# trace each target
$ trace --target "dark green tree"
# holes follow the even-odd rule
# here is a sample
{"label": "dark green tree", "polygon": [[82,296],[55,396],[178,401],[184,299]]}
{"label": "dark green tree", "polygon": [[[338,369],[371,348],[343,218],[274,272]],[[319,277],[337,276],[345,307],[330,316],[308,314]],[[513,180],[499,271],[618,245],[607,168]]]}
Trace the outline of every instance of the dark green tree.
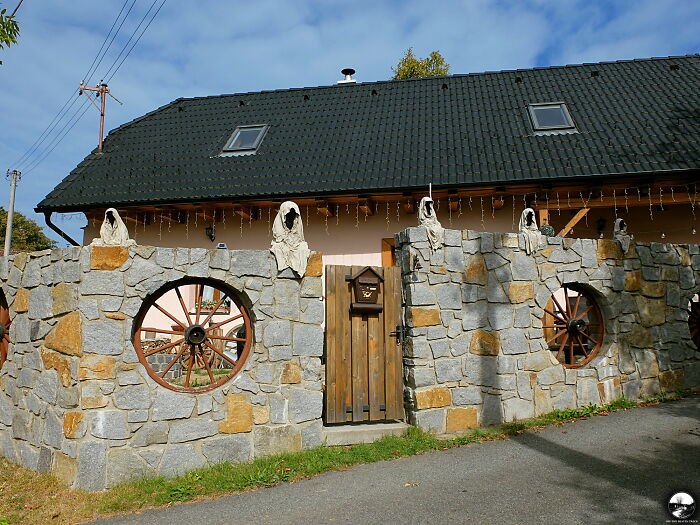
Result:
{"label": "dark green tree", "polygon": [[448,75],[450,66],[438,51],[434,51],[426,58],[420,59],[415,56],[412,48],[408,48],[406,54],[399,62],[396,67],[391,67],[394,74],[393,79],[396,80],[442,76]]}
{"label": "dark green tree", "polygon": [[[22,213],[14,212],[11,246],[11,250],[19,250],[36,251],[45,249],[56,248],[57,242],[50,239],[43,233],[43,229],[34,221],[25,217]],[[4,243],[7,221],[7,212],[4,208],[0,207],[0,242]]]}
{"label": "dark green tree", "polygon": [[[17,38],[19,34],[19,26],[14,18],[14,16],[6,14],[7,9],[2,9],[0,12],[0,49],[2,49],[6,46],[8,47],[13,44],[17,44]],[[2,64],[1,60],[0,64]]]}

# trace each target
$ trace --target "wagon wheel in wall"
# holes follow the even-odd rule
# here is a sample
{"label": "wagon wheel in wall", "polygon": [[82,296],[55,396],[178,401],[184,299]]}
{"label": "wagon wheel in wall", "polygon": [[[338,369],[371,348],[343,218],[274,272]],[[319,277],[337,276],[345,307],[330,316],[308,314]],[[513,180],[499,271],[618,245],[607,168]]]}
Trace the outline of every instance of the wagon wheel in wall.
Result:
{"label": "wagon wheel in wall", "polygon": [[6,361],[10,343],[12,342],[9,335],[9,329],[12,322],[10,318],[10,313],[4,293],[0,289],[0,369],[3,366],[5,361]]}
{"label": "wagon wheel in wall", "polygon": [[585,365],[595,357],[601,348],[605,333],[601,312],[594,298],[588,290],[580,285],[574,284],[566,284],[552,295],[546,306],[543,321],[543,325],[546,343],[553,352],[560,363],[567,368],[575,368]]}
{"label": "wagon wheel in wall", "polygon": [[699,350],[700,348],[700,294],[696,294],[689,303],[688,313],[689,315],[688,322],[691,338]]}
{"label": "wagon wheel in wall", "polygon": [[[220,386],[237,374],[242,367],[250,351],[253,336],[250,316],[235,290],[220,282],[206,279],[188,278],[165,285],[145,300],[134,321],[133,343],[139,359],[153,379],[161,385],[173,390],[184,392],[203,392]],[[240,359],[234,359],[221,350],[224,343],[230,341],[243,344],[243,351]],[[245,337],[229,337],[221,334],[242,322],[247,329]],[[217,359],[224,363],[223,369],[214,370],[212,365]],[[155,338],[167,340],[158,346],[147,344]],[[181,377],[169,378],[178,367],[182,372]],[[159,367],[152,356],[161,356]]]}

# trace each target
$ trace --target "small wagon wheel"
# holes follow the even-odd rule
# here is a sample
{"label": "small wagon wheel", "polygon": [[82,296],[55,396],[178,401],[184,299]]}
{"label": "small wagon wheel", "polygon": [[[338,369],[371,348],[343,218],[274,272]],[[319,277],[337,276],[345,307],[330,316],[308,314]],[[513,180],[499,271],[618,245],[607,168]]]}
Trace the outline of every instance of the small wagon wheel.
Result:
{"label": "small wagon wheel", "polygon": [[4,293],[0,289],[0,370],[7,358],[10,343],[12,342],[10,338],[10,326],[12,322],[10,318],[10,313]]}
{"label": "small wagon wheel", "polygon": [[595,300],[590,293],[582,286],[573,283],[565,285],[551,296],[545,309],[543,324],[546,342],[555,354],[558,361],[567,368],[576,368],[584,365],[591,361],[599,352],[605,335],[602,316],[599,308]]}
{"label": "small wagon wheel", "polygon": [[[140,360],[151,377],[161,385],[173,390],[184,392],[204,392],[222,385],[238,373],[249,354],[252,343],[252,326],[249,314],[235,290],[220,282],[208,279],[186,278],[166,285],[147,298],[135,318],[133,330],[133,344]],[[222,352],[223,342],[234,341],[243,345],[241,359],[236,360]],[[242,322],[246,329],[246,337],[230,337],[221,335],[222,330]],[[164,344],[148,347],[145,341],[147,333],[167,340]],[[178,362],[185,377],[178,379],[166,379],[167,374],[173,370]],[[162,355],[163,368],[156,369],[148,357]],[[218,359],[224,362],[224,373],[218,370],[214,374],[213,363]]]}
{"label": "small wagon wheel", "polygon": [[689,316],[688,319],[688,324],[692,341],[693,341],[698,349],[700,349],[700,294],[696,294],[690,301],[688,311]]}

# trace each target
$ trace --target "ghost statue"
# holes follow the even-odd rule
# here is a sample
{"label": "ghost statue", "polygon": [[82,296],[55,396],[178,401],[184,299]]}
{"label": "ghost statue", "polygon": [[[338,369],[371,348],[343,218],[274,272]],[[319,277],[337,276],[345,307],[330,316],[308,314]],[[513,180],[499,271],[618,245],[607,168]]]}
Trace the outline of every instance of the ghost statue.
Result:
{"label": "ghost statue", "polygon": [[92,240],[91,245],[98,246],[127,246],[136,245],[135,240],[130,240],[128,230],[115,208],[110,208],[106,210],[103,222],[100,231],[100,237]]}
{"label": "ghost statue", "polygon": [[631,236],[627,234],[627,226],[625,222],[621,217],[615,220],[614,226],[613,239],[617,241],[622,249],[622,253],[624,254],[628,251],[630,244],[631,240]]}
{"label": "ghost statue", "polygon": [[429,197],[423,197],[419,204],[419,223],[426,228],[429,242],[432,251],[435,251],[441,248],[444,242],[444,230],[437,218],[434,207],[434,201]]}
{"label": "ghost statue", "polygon": [[310,251],[304,239],[303,224],[298,205],[290,200],[282,203],[274,221],[272,229],[273,237],[270,250],[276,259],[279,272],[289,267],[300,277],[304,275]]}
{"label": "ghost statue", "polygon": [[542,234],[538,228],[535,216],[535,211],[531,208],[525,208],[521,214],[519,225],[519,231],[524,235],[525,245],[525,252],[529,255],[539,250],[542,239]]}

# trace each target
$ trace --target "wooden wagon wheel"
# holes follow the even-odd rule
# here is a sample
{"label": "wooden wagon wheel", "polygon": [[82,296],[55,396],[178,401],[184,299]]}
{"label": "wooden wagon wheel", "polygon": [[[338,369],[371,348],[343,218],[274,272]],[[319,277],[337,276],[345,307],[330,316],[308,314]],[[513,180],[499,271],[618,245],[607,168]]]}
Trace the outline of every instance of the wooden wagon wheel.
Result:
{"label": "wooden wagon wheel", "polygon": [[689,303],[688,314],[688,322],[691,338],[699,350],[700,348],[700,294],[696,294]]}
{"label": "wooden wagon wheel", "polygon": [[[242,367],[249,353],[252,342],[252,326],[250,317],[235,291],[223,283],[207,279],[187,278],[164,286],[145,300],[134,321],[133,343],[139,359],[154,380],[169,389],[184,392],[204,392],[222,385],[236,375]],[[240,359],[234,360],[221,351],[219,341],[235,341],[243,344],[243,351]],[[242,322],[246,328],[246,337],[230,337],[221,335],[219,328],[226,328],[228,324]],[[167,344],[148,349],[144,341],[146,333],[172,338]],[[155,370],[147,358],[157,354],[165,355],[167,364],[162,370]],[[181,383],[165,377],[179,360],[184,376]],[[231,369],[225,374],[214,374],[211,365],[218,357]],[[192,376],[202,369],[205,371],[204,384]],[[203,298],[205,289],[211,292],[214,299],[208,301]],[[145,323],[157,325],[150,327]],[[174,322],[177,329],[172,330]]]}
{"label": "wooden wagon wheel", "polygon": [[7,358],[10,343],[12,343],[9,333],[10,326],[12,322],[10,318],[10,313],[4,293],[0,289],[0,370]]}
{"label": "wooden wagon wheel", "polygon": [[576,368],[584,365],[591,361],[598,353],[602,345],[605,333],[601,312],[595,300],[590,293],[583,287],[574,283],[565,285],[551,296],[545,309],[543,325],[547,345],[554,351],[557,359],[566,368]]}

